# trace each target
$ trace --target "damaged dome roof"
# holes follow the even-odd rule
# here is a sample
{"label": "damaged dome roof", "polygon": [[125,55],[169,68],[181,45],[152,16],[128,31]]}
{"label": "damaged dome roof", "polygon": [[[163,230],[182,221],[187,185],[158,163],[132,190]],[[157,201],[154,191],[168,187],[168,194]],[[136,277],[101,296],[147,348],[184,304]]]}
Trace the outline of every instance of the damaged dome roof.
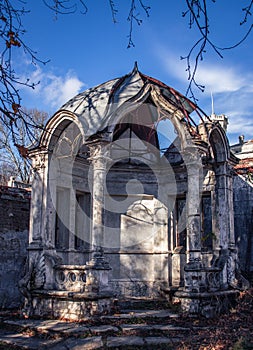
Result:
{"label": "damaged dome roof", "polygon": [[135,63],[134,69],[128,74],[122,77],[111,80],[84,91],[71,99],[61,107],[59,111],[68,111],[74,113],[86,126],[85,134],[88,136],[93,135],[107,127],[112,121],[113,114],[120,108],[124,107],[124,104],[134,103],[135,99],[143,93],[146,87],[154,85],[158,87],[163,97],[171,103],[188,114],[197,108],[197,106],[187,98],[172,88],[163,83],[158,80],[141,73],[138,68],[137,63]]}

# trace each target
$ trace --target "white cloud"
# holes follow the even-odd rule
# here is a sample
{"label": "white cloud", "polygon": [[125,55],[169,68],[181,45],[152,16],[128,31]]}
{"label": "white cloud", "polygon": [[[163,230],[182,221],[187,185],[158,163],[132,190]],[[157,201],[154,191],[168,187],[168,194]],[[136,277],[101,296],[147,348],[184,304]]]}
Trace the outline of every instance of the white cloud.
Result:
{"label": "white cloud", "polygon": [[[205,92],[208,93],[212,92],[216,93],[236,91],[241,88],[248,84],[249,75],[250,75],[252,81],[252,74],[243,75],[233,67],[229,67],[225,65],[225,61],[221,64],[209,64],[205,61],[201,61],[198,66],[195,77],[196,81],[200,84],[205,86]],[[160,56],[165,68],[171,76],[175,77],[182,82],[187,83],[188,74],[186,70],[187,66],[186,60],[180,60],[178,56],[169,54],[165,51],[161,51]],[[193,69],[193,64],[191,68]]]}
{"label": "white cloud", "polygon": [[239,135],[240,134],[241,135],[242,134],[251,135],[251,138],[253,138],[253,122],[251,118],[248,116],[247,118],[246,116],[234,115],[235,116],[230,116],[229,120],[228,131],[230,134],[235,133]]}
{"label": "white cloud", "polygon": [[244,134],[247,139],[253,139],[253,104],[252,93],[248,91],[244,91],[244,88],[237,91],[228,95],[227,94],[223,94],[220,99],[218,97],[217,103],[217,107],[220,111],[223,108],[224,113],[229,117],[228,134],[235,134],[239,135]]}
{"label": "white cloud", "polygon": [[63,77],[60,76],[50,75],[47,77],[47,83],[43,90],[43,94],[47,102],[53,107],[59,107],[69,100],[71,98],[77,94],[84,85],[73,73],[69,72]]}
{"label": "white cloud", "polygon": [[236,72],[233,68],[224,66],[205,65],[203,66],[199,66],[197,71],[196,78],[197,82],[205,86],[205,92],[208,93],[212,92],[217,93],[237,91],[246,85],[247,81]]}
{"label": "white cloud", "polygon": [[31,94],[38,99],[39,98],[43,101],[44,105],[46,105],[51,109],[56,109],[60,107],[65,103],[71,98],[79,93],[82,87],[86,86],[77,76],[73,71],[69,70],[66,74],[62,76],[55,73],[51,71],[48,72],[44,71],[38,66],[30,75],[30,81],[35,83],[39,82],[34,89],[26,89],[27,92]]}
{"label": "white cloud", "polygon": [[[220,64],[210,64],[206,61],[200,62],[196,75],[196,81],[205,86],[205,93],[195,90],[199,105],[207,113],[211,113],[211,98],[210,93],[212,92],[214,96],[214,113],[227,115],[229,119],[228,132],[228,138],[236,141],[239,135],[244,134],[246,139],[253,139],[253,100],[252,96],[253,90],[253,76],[252,72],[243,70],[237,66],[228,66],[225,60]],[[159,53],[162,62],[167,72],[179,82],[187,86],[187,81],[186,62],[179,59],[179,56],[173,55],[161,49]]]}

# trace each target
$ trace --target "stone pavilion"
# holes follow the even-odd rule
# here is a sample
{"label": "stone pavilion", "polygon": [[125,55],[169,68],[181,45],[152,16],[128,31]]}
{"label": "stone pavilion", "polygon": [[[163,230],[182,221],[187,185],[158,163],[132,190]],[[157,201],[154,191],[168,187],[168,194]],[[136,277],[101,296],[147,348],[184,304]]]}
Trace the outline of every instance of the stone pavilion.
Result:
{"label": "stone pavilion", "polygon": [[34,170],[28,254],[29,262],[26,274],[20,282],[20,289],[26,297],[26,312],[36,315],[60,317],[76,320],[84,319],[93,315],[110,312],[114,299],[139,297],[153,299],[167,297],[180,302],[183,309],[194,313],[211,314],[221,310],[223,301],[235,293],[241,285],[234,231],[233,200],[233,187],[234,167],[238,159],[231,153],[225,131],[219,122],[211,119],[194,103],[174,89],[158,80],[141,73],[136,64],[132,72],[87,90],[74,97],[52,116],[48,122],[37,146],[29,151]]}

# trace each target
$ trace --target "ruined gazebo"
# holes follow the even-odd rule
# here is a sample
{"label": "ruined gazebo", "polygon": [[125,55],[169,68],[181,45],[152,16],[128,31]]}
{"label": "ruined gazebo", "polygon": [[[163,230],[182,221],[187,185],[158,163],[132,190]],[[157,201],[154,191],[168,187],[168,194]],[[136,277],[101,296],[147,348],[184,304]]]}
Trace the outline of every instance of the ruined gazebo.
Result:
{"label": "ruined gazebo", "polygon": [[113,298],[144,297],[154,299],[171,294],[174,300],[179,300],[185,310],[204,314],[217,309],[217,301],[235,292],[237,285],[237,254],[234,238],[233,213],[233,166],[237,160],[231,155],[225,133],[219,122],[213,122],[193,103],[174,89],[159,81],[141,73],[136,65],[131,73],[87,90],[68,101],[48,122],[37,147],[30,150],[34,170],[29,245],[29,269],[19,286],[27,298],[27,308],[36,315],[49,315],[74,319],[81,319],[97,313],[109,312]]}

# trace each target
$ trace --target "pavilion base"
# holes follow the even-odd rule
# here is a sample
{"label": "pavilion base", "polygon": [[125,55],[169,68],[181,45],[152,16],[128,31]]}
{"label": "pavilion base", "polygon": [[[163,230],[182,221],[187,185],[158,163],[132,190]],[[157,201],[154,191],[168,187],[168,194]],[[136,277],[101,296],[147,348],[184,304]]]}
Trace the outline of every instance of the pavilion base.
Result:
{"label": "pavilion base", "polygon": [[229,290],[210,292],[193,292],[182,290],[178,290],[174,295],[172,299],[173,303],[180,303],[182,311],[187,313],[191,315],[201,315],[207,318],[215,317],[219,315],[228,311],[232,307],[236,304],[236,300],[239,295],[239,290]]}
{"label": "pavilion base", "polygon": [[42,290],[35,290],[32,295],[32,316],[41,317],[70,320],[73,321],[79,321],[86,320],[93,317],[106,314],[110,314],[113,306],[113,296],[111,292],[91,293],[79,293],[66,291]]}

